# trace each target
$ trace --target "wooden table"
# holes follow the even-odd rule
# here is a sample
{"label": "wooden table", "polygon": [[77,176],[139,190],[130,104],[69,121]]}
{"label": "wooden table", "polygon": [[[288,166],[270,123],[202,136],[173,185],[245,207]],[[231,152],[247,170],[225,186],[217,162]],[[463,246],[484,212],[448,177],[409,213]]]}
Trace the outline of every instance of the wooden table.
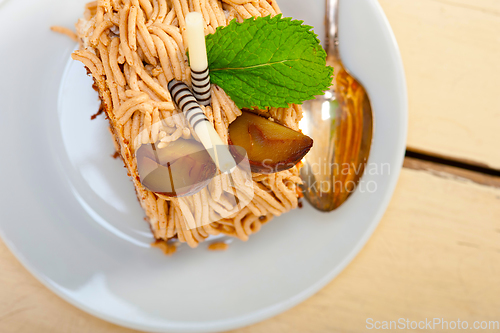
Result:
{"label": "wooden table", "polygon": [[[471,325],[475,321],[500,321],[500,150],[497,146],[500,142],[500,0],[379,0],[393,28],[401,50],[409,87],[410,115],[408,146],[409,154],[393,199],[380,225],[364,249],[339,276],[315,296],[285,313],[258,324],[234,332],[365,332],[368,318],[378,321],[396,321],[400,318],[416,321],[439,318],[449,321],[468,320]],[[93,317],[71,306],[47,290],[21,266],[1,242],[0,259],[2,270],[0,277],[0,332],[38,333],[81,332],[132,332]]]}

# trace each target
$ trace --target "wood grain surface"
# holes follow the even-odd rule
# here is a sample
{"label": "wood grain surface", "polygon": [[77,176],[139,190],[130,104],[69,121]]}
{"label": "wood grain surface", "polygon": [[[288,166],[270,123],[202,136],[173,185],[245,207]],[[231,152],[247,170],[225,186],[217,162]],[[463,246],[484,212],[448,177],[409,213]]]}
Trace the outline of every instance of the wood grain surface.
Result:
{"label": "wood grain surface", "polygon": [[408,147],[413,150],[443,156],[500,169],[500,97],[500,1],[496,0],[379,0],[391,24],[400,48],[407,78],[409,97],[409,126]]}
{"label": "wood grain surface", "polygon": [[[363,250],[339,276],[316,295],[287,312],[255,325],[237,330],[232,333],[269,332],[366,332],[366,319],[371,318],[380,321],[403,318],[417,321],[435,318],[475,321],[500,321],[500,182],[500,178],[413,159],[407,159],[393,199],[380,225]],[[426,154],[442,156],[500,169],[500,85],[500,0],[380,0],[397,38],[403,58],[408,82],[410,103],[409,148]],[[0,333],[21,333],[117,333],[134,332],[97,319],[66,303],[43,286],[20,265],[0,240]]]}

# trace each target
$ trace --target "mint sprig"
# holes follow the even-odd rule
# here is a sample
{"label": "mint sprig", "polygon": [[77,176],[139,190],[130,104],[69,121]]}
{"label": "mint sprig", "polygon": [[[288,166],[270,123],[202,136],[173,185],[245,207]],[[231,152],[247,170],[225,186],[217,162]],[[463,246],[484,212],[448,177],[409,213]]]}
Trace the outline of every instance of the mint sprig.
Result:
{"label": "mint sprig", "polygon": [[248,108],[255,107],[262,109],[269,107],[288,107],[290,103],[301,104],[306,100],[313,99],[315,95],[320,95],[330,87],[332,80],[333,68],[326,66],[326,54],[311,27],[303,24],[303,21],[294,20],[278,15],[274,17],[250,18],[239,24],[235,19],[227,27],[219,27],[215,33],[207,36],[206,40],[211,82],[221,87],[229,95],[239,108]]}

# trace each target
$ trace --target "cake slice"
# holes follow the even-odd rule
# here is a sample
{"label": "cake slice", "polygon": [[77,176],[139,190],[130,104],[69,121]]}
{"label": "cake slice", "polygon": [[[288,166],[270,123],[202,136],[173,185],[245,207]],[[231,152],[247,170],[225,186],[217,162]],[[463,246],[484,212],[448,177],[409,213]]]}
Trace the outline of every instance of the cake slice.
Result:
{"label": "cake slice", "polygon": [[[226,25],[233,19],[240,21],[255,16],[274,16],[280,13],[275,0],[246,1],[190,0],[101,0],[86,4],[84,16],[76,25],[80,48],[71,56],[84,64],[93,78],[102,103],[102,107],[107,116],[117,151],[121,156],[132,180],[140,203],[144,211],[154,236],[160,242],[176,239],[194,248],[211,235],[225,234],[245,241],[271,219],[296,208],[298,204],[300,179],[297,166],[272,174],[251,173],[252,200],[242,209],[227,199],[229,195],[246,196],[224,175],[215,178],[206,188],[188,197],[172,197],[150,191],[142,185],[137,165],[136,154],[141,145],[162,142],[165,149],[176,140],[195,140],[192,129],[174,104],[167,87],[169,76],[191,85],[191,77],[184,38],[185,22],[184,17],[190,11],[198,11],[203,14],[206,34],[214,33],[217,27]],[[211,85],[212,105],[202,108],[224,143],[228,143],[228,126],[243,113],[220,87]],[[268,108],[259,114],[293,130],[297,130],[302,111],[300,106],[294,104],[287,108]],[[184,222],[188,220],[199,221],[208,217],[212,222],[190,230]],[[186,216],[186,211],[195,212],[190,216]]]}

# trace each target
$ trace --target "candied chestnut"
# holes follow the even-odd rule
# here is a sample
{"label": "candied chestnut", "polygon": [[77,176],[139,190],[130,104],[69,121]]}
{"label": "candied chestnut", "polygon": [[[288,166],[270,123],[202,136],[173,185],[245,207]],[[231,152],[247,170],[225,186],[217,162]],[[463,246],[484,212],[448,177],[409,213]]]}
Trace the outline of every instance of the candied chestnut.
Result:
{"label": "candied chestnut", "polygon": [[216,166],[209,154],[205,149],[202,144],[194,140],[179,139],[162,148],[158,148],[155,144],[145,144],[139,147],[136,154],[137,164],[141,182],[144,187],[151,191],[172,197],[179,197],[193,195],[205,187],[216,174]]}
{"label": "candied chestnut", "polygon": [[[266,174],[283,171],[291,168],[295,165],[306,155],[313,145],[313,141],[310,137],[250,112],[244,111],[229,127],[229,141],[231,145],[241,147],[247,152],[250,165],[252,172]],[[231,152],[237,159],[241,151],[231,146]]]}

